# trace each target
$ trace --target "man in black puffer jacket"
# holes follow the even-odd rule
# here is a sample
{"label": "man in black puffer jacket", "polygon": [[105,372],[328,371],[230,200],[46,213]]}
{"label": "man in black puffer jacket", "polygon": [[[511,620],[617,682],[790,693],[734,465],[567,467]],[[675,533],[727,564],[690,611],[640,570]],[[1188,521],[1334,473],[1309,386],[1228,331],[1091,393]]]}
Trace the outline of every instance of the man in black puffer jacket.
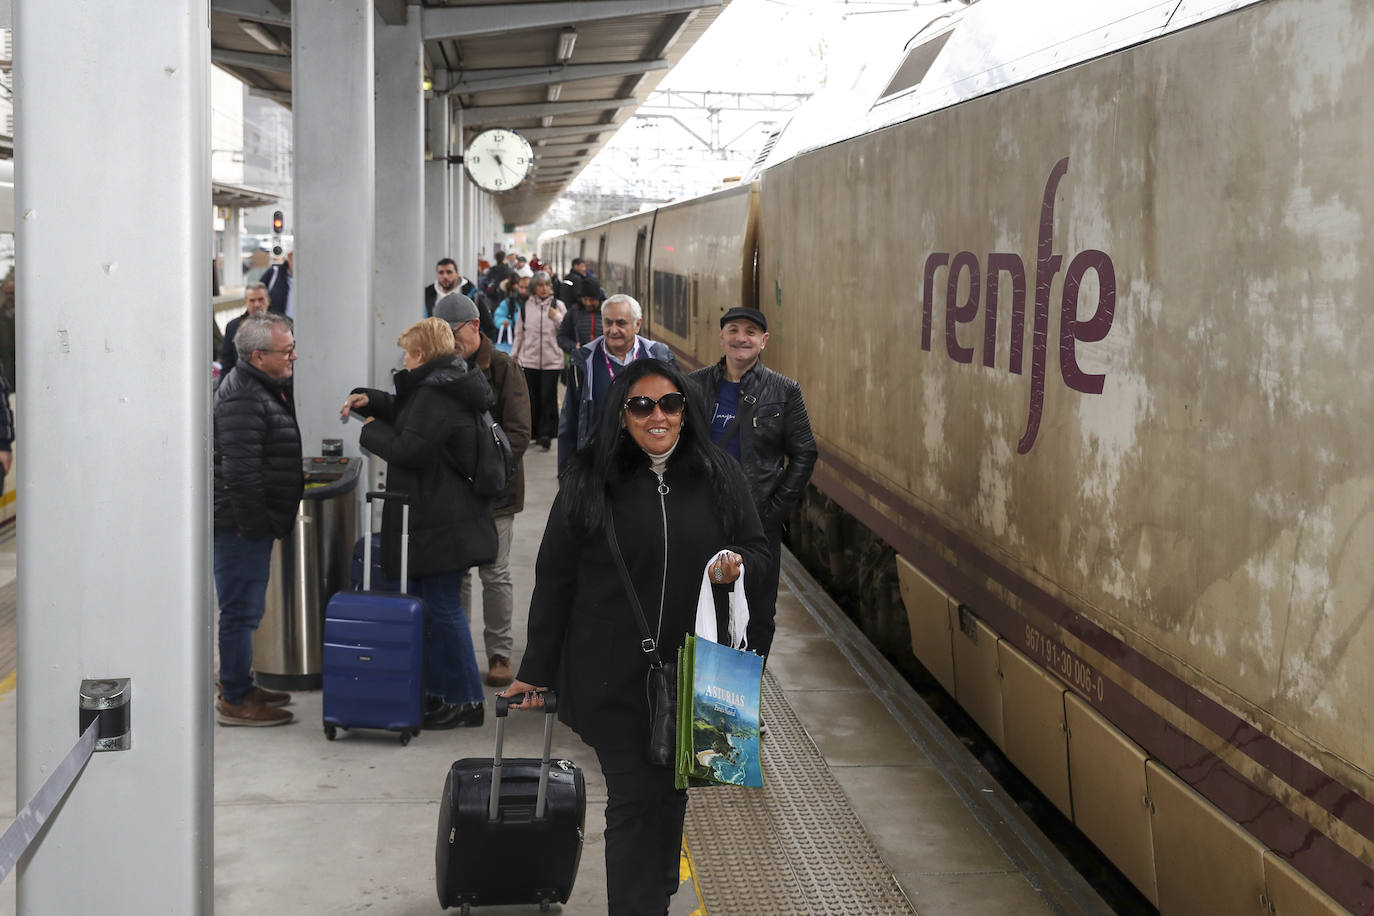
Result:
{"label": "man in black puffer jacket", "polygon": [[778,583],[782,530],[791,511],[800,501],[817,458],[817,449],[799,383],[764,366],[759,358],[768,340],[766,317],[757,309],[738,307],[728,310],[721,319],[720,339],[725,355],[718,363],[693,372],[689,377],[711,419],[714,442],[741,462],[770,546],[772,569],[767,571],[770,599],[775,601]]}
{"label": "man in black puffer jacket", "polygon": [[252,678],[252,634],[263,617],[273,541],[291,532],[304,488],[300,434],[296,422],[291,383],[296,353],[291,321],[272,312],[244,318],[234,338],[239,361],[217,388],[214,398],[214,575],[219,606],[220,697],[216,717],[221,725],[267,726],[289,723],[292,714],[278,707],[290,702],[290,695],[254,686]]}

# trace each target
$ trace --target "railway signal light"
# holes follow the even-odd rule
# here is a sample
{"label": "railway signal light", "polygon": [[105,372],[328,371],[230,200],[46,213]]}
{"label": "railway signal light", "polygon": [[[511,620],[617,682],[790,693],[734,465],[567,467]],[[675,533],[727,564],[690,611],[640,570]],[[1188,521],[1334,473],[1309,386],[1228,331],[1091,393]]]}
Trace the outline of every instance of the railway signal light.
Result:
{"label": "railway signal light", "polygon": [[279,235],[283,232],[284,226],[284,219],[283,212],[279,210],[274,212],[272,220],[272,225],[273,233]]}

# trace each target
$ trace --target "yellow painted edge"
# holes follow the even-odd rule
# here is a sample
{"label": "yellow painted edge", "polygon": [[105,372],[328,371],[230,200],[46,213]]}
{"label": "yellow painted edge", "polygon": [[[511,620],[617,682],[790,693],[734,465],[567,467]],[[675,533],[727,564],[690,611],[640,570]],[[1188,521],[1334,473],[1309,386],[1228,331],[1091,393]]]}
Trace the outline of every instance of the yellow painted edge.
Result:
{"label": "yellow painted edge", "polygon": [[707,916],[706,908],[702,899],[700,887],[697,878],[697,873],[688,847],[686,837],[684,833],[681,847],[680,870],[680,875],[682,882],[690,879],[697,902],[697,906],[689,916]]}
{"label": "yellow painted edge", "polygon": [[17,670],[10,672],[6,677],[0,680],[0,702],[13,691],[17,684]]}
{"label": "yellow painted edge", "polygon": [[3,497],[0,497],[0,507],[8,505],[16,501],[17,494],[17,490],[11,490],[3,494]]}

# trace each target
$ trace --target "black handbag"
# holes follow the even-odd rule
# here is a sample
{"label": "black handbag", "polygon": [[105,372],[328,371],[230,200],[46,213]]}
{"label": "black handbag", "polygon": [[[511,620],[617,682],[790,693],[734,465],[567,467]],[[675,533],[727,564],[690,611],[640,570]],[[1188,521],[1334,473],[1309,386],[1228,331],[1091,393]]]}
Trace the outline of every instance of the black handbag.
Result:
{"label": "black handbag", "polygon": [[677,718],[677,661],[664,664],[659,654],[656,640],[651,632],[617,542],[609,505],[606,511],[605,533],[612,555],[615,560],[624,588],[643,634],[641,645],[642,651],[651,657],[646,679],[646,689],[650,712],[648,759],[651,764],[674,770],[676,762]]}

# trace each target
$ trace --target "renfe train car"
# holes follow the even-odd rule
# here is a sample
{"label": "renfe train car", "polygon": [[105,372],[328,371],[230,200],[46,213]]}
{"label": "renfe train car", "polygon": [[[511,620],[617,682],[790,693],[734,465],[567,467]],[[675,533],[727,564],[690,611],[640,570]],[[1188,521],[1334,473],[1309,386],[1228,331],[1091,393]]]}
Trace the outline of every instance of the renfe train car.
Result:
{"label": "renfe train car", "polygon": [[1016,764],[1166,914],[1374,912],[1374,315],[1374,171],[1374,5],[1357,0],[1040,3],[987,0],[917,36],[877,83],[847,135],[815,143],[783,135],[757,182],[570,234],[557,243],[597,250],[608,292],[631,292],[646,306],[646,326],[691,368],[717,359],[717,318],[733,304],[758,304],[771,320],[765,362],[801,381],[822,453],[805,508],[793,519],[792,546],[860,598],[859,622],[887,649],[909,648]]}

